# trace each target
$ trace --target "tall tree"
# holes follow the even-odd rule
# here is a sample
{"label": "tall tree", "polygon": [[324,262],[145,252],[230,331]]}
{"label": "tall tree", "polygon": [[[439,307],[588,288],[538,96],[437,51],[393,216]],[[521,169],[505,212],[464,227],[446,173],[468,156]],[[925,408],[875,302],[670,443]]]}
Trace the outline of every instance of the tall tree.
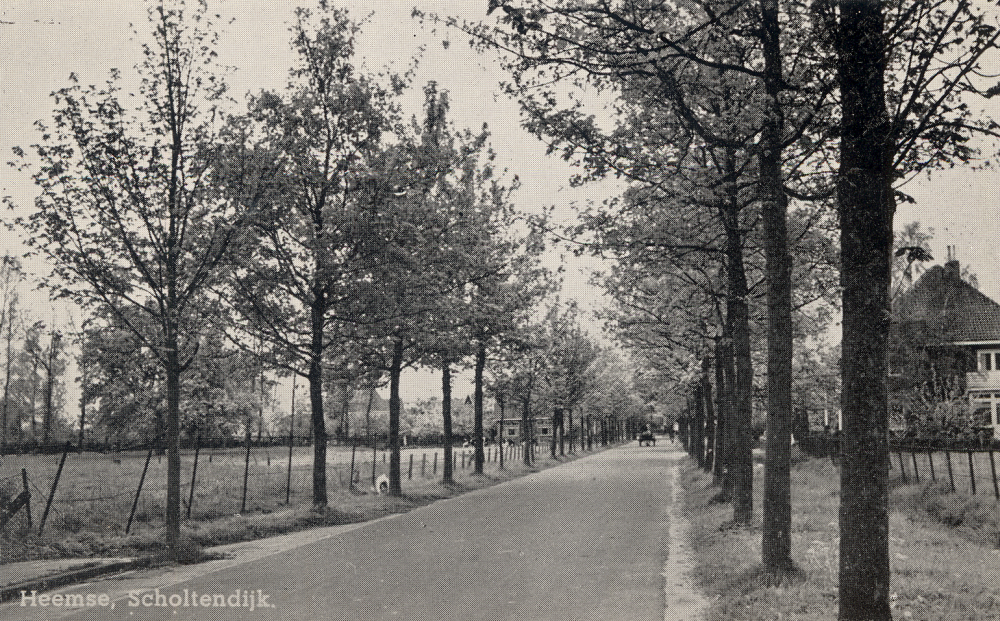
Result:
{"label": "tall tree", "polygon": [[839,619],[843,621],[892,619],[889,598],[890,574],[888,550],[888,398],[886,380],[893,206],[893,174],[889,116],[885,104],[886,43],[884,3],[855,0],[839,2],[839,17],[834,37],[843,110],[838,191],[840,214],[843,288],[842,399],[844,433],[841,469]]}
{"label": "tall tree", "polygon": [[[463,348],[454,348],[454,330],[465,330],[464,322],[454,320],[454,313],[467,311],[467,290],[477,282],[496,274],[504,266],[480,261],[485,225],[492,217],[493,201],[506,199],[506,188],[488,181],[493,172],[491,163],[483,167],[482,158],[490,152],[486,147],[489,132],[455,132],[450,123],[448,96],[432,82],[424,87],[424,115],[419,122],[415,118],[397,146],[386,150],[378,169],[381,176],[372,182],[371,197],[363,209],[371,230],[366,242],[366,274],[370,284],[362,291],[363,317],[372,324],[367,328],[361,327],[360,336],[379,345],[374,353],[382,358],[379,368],[388,373],[390,386],[389,413],[389,493],[401,495],[399,429],[401,406],[399,383],[401,371],[426,359],[430,353],[438,362],[453,364]],[[481,195],[484,181],[489,189]]]}
{"label": "tall tree", "polygon": [[[508,31],[465,25],[461,26],[481,41],[509,53],[513,79],[507,88],[519,97],[526,112],[526,124],[535,132],[564,146],[564,152],[592,164],[603,159],[602,144],[577,140],[591,135],[598,124],[585,111],[586,99],[577,88],[568,96],[549,85],[560,82],[592,85],[598,92],[611,91],[649,102],[665,112],[656,120],[683,126],[714,148],[744,149],[756,159],[756,197],[762,207],[769,296],[768,373],[771,450],[768,457],[764,554],[767,567],[778,572],[790,565],[789,432],[793,328],[791,317],[791,264],[786,226],[788,173],[783,154],[786,147],[811,131],[817,111],[829,106],[830,87],[817,79],[814,63],[786,61],[786,57],[808,55],[811,47],[802,29],[792,38],[782,33],[781,22],[797,24],[808,20],[806,8],[788,5],[781,16],[777,0],[754,3],[709,2],[690,7],[673,2],[610,4],[605,2],[491,3]],[[721,119],[705,101],[705,95],[733,76],[743,82],[744,107]],[[793,168],[810,159],[815,146],[805,146]],[[653,123],[634,136],[658,136],[661,128]],[[612,153],[630,149],[614,143]],[[642,144],[644,140],[632,138],[626,145]],[[786,62],[797,70],[784,72]],[[609,169],[605,163],[597,163],[598,170]]]}
{"label": "tall tree", "polygon": [[376,77],[362,73],[355,66],[355,40],[361,28],[346,12],[323,0],[314,9],[298,8],[292,29],[292,46],[299,62],[291,71],[286,95],[266,91],[251,101],[250,124],[259,164],[280,163],[280,173],[267,196],[268,209],[254,223],[255,247],[236,271],[234,300],[247,330],[271,344],[276,362],[308,380],[313,440],[313,506],[319,510],[327,506],[326,463],[327,432],[323,401],[324,362],[333,348],[349,349],[345,325],[361,314],[351,303],[356,295],[355,285],[366,277],[361,257],[362,247],[376,229],[360,203],[383,200],[382,193],[372,193],[374,169],[384,147],[383,138],[397,129],[398,115],[394,100],[407,84],[406,79],[392,74],[384,84]]}
{"label": "tall tree", "polygon": [[[136,68],[139,88],[123,87],[121,74],[115,69],[104,86],[82,86],[76,83],[53,94],[58,107],[50,124],[39,123],[42,139],[33,152],[40,163],[33,177],[41,192],[32,214],[16,221],[34,255],[50,260],[53,272],[45,284],[85,305],[104,304],[128,324],[131,310],[140,310],[158,324],[157,341],[143,342],[155,354],[166,375],[166,438],[168,457],[166,507],[166,543],[175,551],[180,537],[180,498],[179,409],[181,376],[194,354],[201,323],[200,298],[220,273],[231,245],[245,228],[247,200],[230,200],[217,191],[215,165],[221,150],[220,127],[226,116],[220,105],[226,86],[214,62],[217,37],[206,5],[189,8],[182,0],[153,4],[148,11],[153,41],[143,44],[143,58]],[[26,168],[29,157],[18,149]],[[144,340],[147,333],[135,331]]]}

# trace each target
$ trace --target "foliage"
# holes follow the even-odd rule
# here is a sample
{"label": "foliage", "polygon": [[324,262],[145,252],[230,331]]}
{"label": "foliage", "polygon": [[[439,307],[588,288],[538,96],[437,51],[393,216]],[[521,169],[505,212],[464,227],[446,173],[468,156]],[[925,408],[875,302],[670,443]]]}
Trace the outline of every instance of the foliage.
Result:
{"label": "foliage", "polygon": [[37,167],[31,167],[26,152],[16,149],[23,168],[34,168],[33,179],[41,191],[31,215],[15,219],[32,256],[47,260],[52,271],[44,283],[57,293],[89,308],[104,304],[127,326],[137,312],[157,326],[152,333],[136,327],[133,332],[164,368],[167,386],[164,434],[168,449],[167,546],[177,548],[180,536],[179,408],[181,375],[193,358],[203,326],[205,290],[222,276],[223,269],[254,211],[260,185],[245,182],[237,199],[219,190],[222,170],[240,170],[245,153],[237,135],[222,132],[225,121],[223,71],[215,65],[217,35],[204,2],[189,10],[184,0],[171,3],[152,4],[148,10],[152,41],[142,44],[143,57],[136,69],[137,86],[126,85],[120,72],[114,69],[104,86],[81,86],[73,75],[72,84],[53,93],[57,107],[50,124],[37,123],[42,139],[33,149]]}
{"label": "foliage", "polygon": [[[125,325],[112,311],[103,308],[85,325],[80,360],[86,381],[82,387],[85,403],[92,407],[91,426],[99,436],[125,446],[163,441],[163,418],[166,405],[165,378],[162,368],[134,332],[136,326],[151,331],[157,328],[136,312],[129,325]],[[204,338],[186,373],[186,379],[181,390],[181,428],[183,436],[192,444],[197,436],[207,441],[238,438],[245,432],[248,419],[257,416],[261,398],[257,376],[260,364],[249,355],[226,345],[221,330]]]}

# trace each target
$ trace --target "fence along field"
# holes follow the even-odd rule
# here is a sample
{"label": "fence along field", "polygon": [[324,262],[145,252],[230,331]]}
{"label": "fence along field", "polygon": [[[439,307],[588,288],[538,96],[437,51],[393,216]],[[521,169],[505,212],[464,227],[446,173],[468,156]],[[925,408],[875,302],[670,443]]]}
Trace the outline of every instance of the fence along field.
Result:
{"label": "fence along field", "polygon": [[[166,458],[142,450],[107,454],[70,451],[64,454],[7,455],[0,469],[0,489],[5,507],[19,494],[26,480],[31,496],[29,505],[18,511],[3,529],[9,535],[74,533],[84,529],[112,536],[143,528],[160,528],[164,521]],[[188,520],[203,521],[244,513],[267,513],[291,505],[309,503],[312,493],[312,446],[293,447],[290,460],[287,446],[253,447],[248,453],[244,447],[182,450],[182,498],[184,515]],[[372,492],[372,480],[388,472],[388,452],[367,447],[331,446],[327,452],[327,488],[350,490],[352,457],[354,468],[354,490],[363,493]],[[405,481],[439,479],[443,471],[444,449],[419,447],[402,449],[402,475]],[[472,469],[473,455],[470,449],[454,449],[453,454],[455,474]],[[486,451],[489,468],[496,469],[500,458],[498,446],[489,446]],[[504,460],[516,461],[520,456],[520,446],[506,446]],[[43,531],[41,519],[48,512]],[[51,508],[45,512],[51,496]]]}
{"label": "fence along field", "polygon": [[[968,493],[972,495],[991,494],[1000,501],[1000,482],[997,465],[997,449],[992,446],[983,448],[935,446],[934,441],[901,440],[890,442],[890,466],[893,476],[903,484],[918,484],[924,482],[942,482],[950,486],[950,491]],[[801,445],[805,452],[815,455],[837,457],[839,450],[839,441],[833,436],[814,436],[806,439]]]}

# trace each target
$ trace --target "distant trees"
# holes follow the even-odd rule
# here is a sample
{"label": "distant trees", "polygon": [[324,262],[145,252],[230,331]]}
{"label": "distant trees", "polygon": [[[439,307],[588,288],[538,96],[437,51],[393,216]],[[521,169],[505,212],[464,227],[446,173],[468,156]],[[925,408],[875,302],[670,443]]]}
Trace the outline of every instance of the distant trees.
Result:
{"label": "distant trees", "polygon": [[0,316],[0,340],[3,344],[4,364],[4,379],[2,397],[3,401],[0,405],[0,456],[6,452],[11,432],[19,436],[21,431],[20,415],[11,420],[10,393],[15,362],[13,349],[15,337],[20,335],[21,329],[20,315],[18,306],[19,294],[18,288],[25,276],[19,260],[5,254],[0,265]]}

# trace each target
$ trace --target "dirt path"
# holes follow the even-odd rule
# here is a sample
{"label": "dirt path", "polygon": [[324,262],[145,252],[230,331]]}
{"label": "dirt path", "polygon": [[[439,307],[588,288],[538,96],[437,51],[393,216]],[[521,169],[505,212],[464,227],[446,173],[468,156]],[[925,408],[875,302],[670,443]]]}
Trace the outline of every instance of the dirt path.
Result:
{"label": "dirt path", "polygon": [[[672,447],[640,448],[632,444],[515,480],[374,522],[288,540],[285,545],[212,564],[150,572],[78,586],[49,594],[91,596],[96,605],[77,609],[48,605],[21,606],[19,601],[0,607],[0,617],[13,620],[62,619],[337,619],[479,620],[486,619],[640,621],[645,620],[692,621],[699,619],[704,603],[684,575],[690,563],[683,544],[686,528],[680,518],[676,465],[683,453]],[[103,594],[114,607],[98,604]]]}

